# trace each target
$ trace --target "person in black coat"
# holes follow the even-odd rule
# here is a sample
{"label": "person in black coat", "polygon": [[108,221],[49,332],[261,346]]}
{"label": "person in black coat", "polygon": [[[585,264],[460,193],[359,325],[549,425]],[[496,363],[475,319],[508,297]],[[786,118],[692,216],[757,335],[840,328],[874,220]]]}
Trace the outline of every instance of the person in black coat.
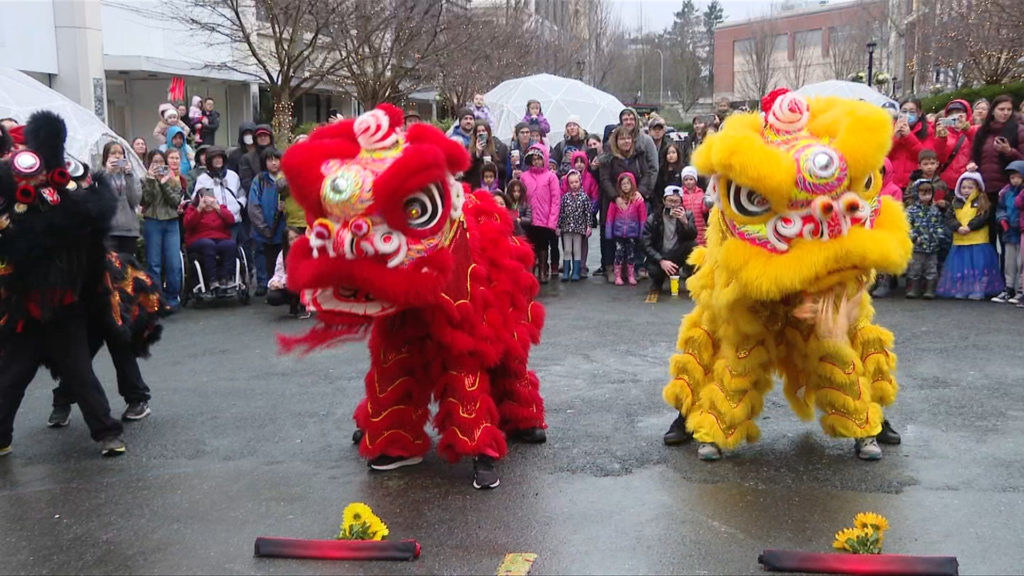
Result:
{"label": "person in black coat", "polygon": [[256,124],[252,122],[242,122],[239,126],[237,145],[228,151],[227,159],[225,164],[228,169],[238,174],[242,157],[249,152],[255,149],[256,145],[253,133],[256,128]]}
{"label": "person in black coat", "polygon": [[692,273],[692,267],[685,262],[696,245],[697,231],[693,214],[682,208],[681,188],[676,186],[667,186],[664,196],[664,209],[649,215],[645,224],[641,240],[641,246],[647,257],[648,274],[651,281],[650,293],[655,295],[660,293],[668,276],[687,276]]}

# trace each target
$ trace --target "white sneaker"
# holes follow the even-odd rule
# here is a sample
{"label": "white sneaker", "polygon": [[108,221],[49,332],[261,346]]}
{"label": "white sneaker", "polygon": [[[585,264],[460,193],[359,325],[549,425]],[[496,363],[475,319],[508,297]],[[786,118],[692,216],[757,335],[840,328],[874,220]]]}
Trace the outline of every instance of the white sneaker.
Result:
{"label": "white sneaker", "polygon": [[855,442],[855,450],[858,457],[863,460],[878,460],[882,458],[883,453],[875,437],[868,437],[864,438],[858,438]]}
{"label": "white sneaker", "polygon": [[1020,304],[1024,299],[1024,293],[1018,292],[1012,297],[1008,299],[1007,302],[1015,305]]}
{"label": "white sneaker", "polygon": [[991,299],[991,302],[1000,303],[1006,303],[1011,297],[1011,293],[1004,289],[1001,293]]}
{"label": "white sneaker", "polygon": [[717,445],[710,443],[701,443],[698,448],[697,454],[699,459],[703,461],[716,461],[722,458],[722,452]]}

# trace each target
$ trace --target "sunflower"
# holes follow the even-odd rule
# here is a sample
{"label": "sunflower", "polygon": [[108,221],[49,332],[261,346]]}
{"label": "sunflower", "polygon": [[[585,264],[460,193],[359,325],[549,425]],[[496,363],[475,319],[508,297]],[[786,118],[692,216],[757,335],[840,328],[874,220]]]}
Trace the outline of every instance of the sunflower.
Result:
{"label": "sunflower", "polygon": [[858,528],[865,528],[870,527],[879,532],[879,533],[883,533],[889,529],[889,523],[885,517],[873,512],[863,512],[856,515],[855,520],[855,526]]}
{"label": "sunflower", "polygon": [[368,531],[372,540],[384,540],[389,534],[389,530],[386,524],[379,518],[373,515],[368,524],[369,529]]}
{"label": "sunflower", "polygon": [[358,523],[367,521],[369,518],[374,516],[371,508],[366,504],[359,502],[354,502],[345,507],[343,514],[343,525],[347,526]]}
{"label": "sunflower", "polygon": [[856,528],[845,528],[836,533],[833,548],[839,550],[852,551],[852,543],[854,542],[863,535],[863,530]]}

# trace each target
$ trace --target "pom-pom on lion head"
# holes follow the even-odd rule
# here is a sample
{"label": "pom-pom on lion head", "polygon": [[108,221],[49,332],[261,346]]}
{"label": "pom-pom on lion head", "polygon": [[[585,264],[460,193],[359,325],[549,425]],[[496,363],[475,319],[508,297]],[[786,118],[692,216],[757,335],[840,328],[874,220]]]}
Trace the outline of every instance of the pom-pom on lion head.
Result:
{"label": "pom-pom on lion head", "polygon": [[818,290],[854,277],[868,275],[872,269],[895,273],[904,269],[912,250],[902,207],[896,202],[879,196],[882,180],[881,170],[892,140],[892,121],[885,111],[869,103],[835,98],[805,98],[782,88],[763,98],[764,113],[734,114],[694,152],[694,163],[702,174],[711,175],[717,207],[717,237],[709,237],[709,249],[718,251],[717,264],[725,268],[731,281],[738,282],[744,291],[765,299],[775,299],[806,290]]}
{"label": "pom-pom on lion head", "polygon": [[353,323],[354,317],[369,318],[390,314],[401,309],[428,305],[438,300],[454,266],[449,247],[462,226],[465,189],[454,177],[470,165],[466,150],[429,124],[416,124],[404,133],[402,110],[384,103],[354,119],[316,129],[308,139],[289,148],[281,164],[294,196],[306,211],[308,226],[306,235],[291,248],[288,261],[288,284],[324,319],[334,315]]}

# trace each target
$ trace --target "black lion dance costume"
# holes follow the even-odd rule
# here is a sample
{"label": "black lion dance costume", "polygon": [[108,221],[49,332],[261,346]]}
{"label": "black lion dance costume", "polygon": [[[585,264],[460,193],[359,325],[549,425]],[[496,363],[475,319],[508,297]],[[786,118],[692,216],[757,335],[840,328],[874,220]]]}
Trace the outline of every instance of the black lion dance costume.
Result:
{"label": "black lion dance costume", "polygon": [[93,439],[102,443],[105,456],[115,456],[125,452],[121,423],[111,417],[109,403],[92,369],[90,340],[117,338],[141,357],[159,337],[158,313],[163,306],[156,285],[130,262],[126,262],[106,250],[103,243],[117,205],[103,175],[91,175],[87,166],[65,155],[66,126],[61,118],[46,111],[33,114],[24,129],[24,145],[0,162],[0,455],[10,454],[14,419],[26,389],[41,365],[49,368],[79,405]]}

